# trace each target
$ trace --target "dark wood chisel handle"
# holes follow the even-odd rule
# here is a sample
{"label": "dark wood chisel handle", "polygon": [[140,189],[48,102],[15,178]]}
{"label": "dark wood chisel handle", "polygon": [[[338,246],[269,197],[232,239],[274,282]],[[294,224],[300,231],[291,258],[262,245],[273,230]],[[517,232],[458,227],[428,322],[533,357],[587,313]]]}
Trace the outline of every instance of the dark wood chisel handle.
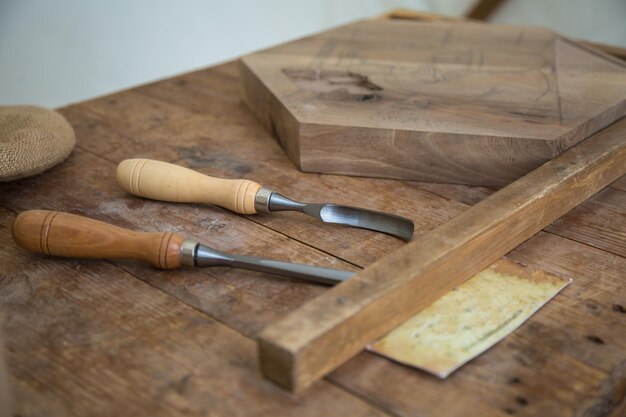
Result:
{"label": "dark wood chisel handle", "polygon": [[172,232],[163,232],[149,233],[133,231],[103,222],[72,214],[45,210],[31,210],[19,214],[13,224],[12,234],[16,243],[23,248],[33,252],[66,257],[89,258],[118,258],[142,260],[162,269],[177,269],[181,264],[181,247],[185,238]]}

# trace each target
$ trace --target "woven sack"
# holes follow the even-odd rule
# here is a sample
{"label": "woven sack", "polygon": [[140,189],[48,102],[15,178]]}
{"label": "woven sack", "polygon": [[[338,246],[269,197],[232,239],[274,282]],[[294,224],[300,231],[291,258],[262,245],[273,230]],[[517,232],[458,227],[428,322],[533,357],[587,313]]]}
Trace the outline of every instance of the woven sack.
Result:
{"label": "woven sack", "polygon": [[59,113],[45,108],[30,106],[0,106],[0,181],[8,181],[30,176],[43,172],[64,160],[69,156],[75,144],[75,134],[70,124]]}

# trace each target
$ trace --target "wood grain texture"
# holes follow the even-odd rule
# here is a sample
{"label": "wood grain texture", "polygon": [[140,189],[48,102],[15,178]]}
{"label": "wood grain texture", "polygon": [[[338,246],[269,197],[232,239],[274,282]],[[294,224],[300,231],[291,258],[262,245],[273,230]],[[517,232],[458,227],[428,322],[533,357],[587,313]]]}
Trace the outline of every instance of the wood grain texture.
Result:
{"label": "wood grain texture", "polygon": [[488,185],[504,185],[521,176],[622,117],[626,114],[626,67],[624,63],[540,28],[486,25],[475,23],[425,23],[397,20],[375,20],[359,22],[243,57],[241,61],[242,95],[245,102],[286,151],[292,161],[305,171],[442,182]]}
{"label": "wood grain texture", "polygon": [[18,214],[12,228],[12,239],[24,249],[33,252],[56,256],[76,258],[116,258],[142,260],[162,269],[176,269],[181,266],[181,250],[184,237],[171,232],[138,232],[86,217],[56,211],[40,210],[30,210]]}
{"label": "wood grain texture", "polygon": [[[3,404],[0,408],[0,417],[13,417],[13,398],[12,391],[10,384],[9,373],[5,359],[5,349],[4,338],[1,331],[0,334],[0,404]],[[0,321],[0,325],[2,325],[4,321]]]}
{"label": "wood grain texture", "polygon": [[[563,417],[619,415],[626,358],[626,296],[623,283],[624,258],[551,233],[540,233],[509,255],[530,266],[574,278],[574,283],[514,334],[443,382],[364,352],[330,375],[331,384],[320,383],[296,398],[263,381],[256,370],[255,345],[245,339],[215,335],[219,347],[192,333],[172,333],[171,319],[148,320],[151,310],[144,315],[119,315],[115,312],[144,310],[145,300],[152,300],[157,310],[177,299],[192,307],[176,311],[183,323],[193,323],[210,318],[249,338],[255,338],[262,328],[324,292],[327,288],[265,274],[226,268],[160,271],[139,262],[117,260],[111,263],[45,258],[6,246],[0,250],[0,286],[12,278],[10,289],[0,294],[0,310],[36,327],[23,327],[22,321],[5,328],[12,377],[20,415],[229,415],[298,415],[366,415],[373,407],[395,416],[540,415]],[[243,217],[214,206],[163,203],[137,198],[124,192],[115,182],[115,166],[124,159],[141,156],[179,163],[209,175],[252,178],[297,198],[353,204],[401,214],[415,221],[419,236],[457,215],[487,195],[484,188],[302,173],[291,164],[281,149],[238,98],[239,83],[237,63],[227,63],[61,109],[77,132],[78,147],[68,161],[40,176],[0,185],[0,204],[14,212],[37,208],[71,211],[140,230],[168,230],[228,251],[346,269],[367,265],[400,247],[398,240],[365,230],[331,227],[289,213]],[[90,293],[122,292],[126,284],[148,289],[138,279],[159,290],[149,291],[138,305],[136,290],[115,309],[104,308],[108,299],[88,297]],[[78,345],[91,354],[101,374],[88,374],[75,352]],[[610,210],[586,211],[570,227],[601,217],[610,225]],[[195,388],[196,374],[168,373],[173,363],[199,370],[204,388]],[[171,346],[182,339],[185,346],[160,355],[159,339]],[[12,272],[17,253],[20,257],[17,272],[28,268],[29,282]],[[11,215],[0,227],[0,238],[8,237]],[[245,358],[246,370],[234,372],[241,357]],[[213,360],[210,365],[197,358],[203,351]],[[174,401],[179,413],[162,408]],[[602,193],[590,200],[603,205]],[[84,345],[86,328],[92,344]],[[60,379],[54,369],[67,369]],[[614,224],[616,233],[623,233],[619,222]],[[608,230],[598,229],[597,241]],[[91,405],[92,413],[79,412]],[[71,403],[81,410],[72,412]],[[455,196],[444,193],[453,188]]]}
{"label": "wood grain texture", "polygon": [[626,258],[626,192],[609,187],[556,221],[544,230],[590,245]]}
{"label": "wood grain texture", "polygon": [[375,263],[350,280],[335,287],[290,315],[266,328],[259,337],[259,354],[263,374],[278,384],[296,392],[301,391],[360,351],[367,344],[381,336],[515,247],[604,187],[626,173],[625,120],[611,127],[558,157],[451,220]]}
{"label": "wood grain texture", "polygon": [[[84,104],[85,111],[68,110],[63,113],[91,139],[80,144],[85,150],[102,155],[117,163],[143,149],[150,149],[151,157],[188,166],[206,175],[235,177],[244,175],[299,201],[325,201],[394,213],[412,220],[416,226],[416,233],[422,233],[461,211],[465,206],[457,205],[458,211],[451,213],[445,207],[456,205],[430,193],[395,181],[324,175],[320,176],[303,173],[294,168],[281,149],[263,129],[245,107],[236,101],[229,106],[224,100],[220,110],[228,112],[229,118],[222,117],[218,121],[215,113],[197,114],[201,106],[193,101],[190,105],[194,111],[182,116],[171,116],[180,112],[180,106],[172,105],[172,101],[189,103],[188,96],[206,91],[205,102],[216,94],[212,88],[207,88],[190,76],[183,87],[174,80],[158,85],[149,86],[117,96],[116,104],[109,104],[106,99]],[[297,213],[283,212],[251,216],[250,220],[266,226],[358,265],[365,266],[379,257],[400,247],[403,243],[395,238],[371,231],[322,223]],[[168,123],[142,133],[138,126],[126,120],[126,114],[135,113],[142,119],[142,112],[149,112],[154,118],[171,117]],[[235,87],[230,94],[237,94],[236,66],[230,65],[231,83]],[[166,140],[170,146],[155,149],[153,143]],[[113,122],[125,128],[121,132],[109,126]],[[201,210],[211,215],[216,211],[205,205]],[[146,100],[150,100],[151,106],[146,106]],[[363,186],[369,191],[364,194]]]}
{"label": "wood grain texture", "polygon": [[[584,397],[589,399],[587,406],[599,403],[606,404],[608,394],[595,388],[595,379],[583,378],[592,374],[580,371],[567,372],[559,367],[566,363],[571,364],[583,359],[572,359],[549,362],[554,364],[542,373],[539,363],[526,372],[524,362],[507,362],[509,367],[490,368],[489,372],[478,377],[472,370],[472,378],[484,378],[483,392],[469,389],[470,383],[454,384],[454,394],[450,385],[433,384],[419,374],[409,380],[408,385],[429,392],[424,396],[409,396],[402,389],[378,390],[389,397],[371,396],[393,410],[403,409],[403,415],[412,415],[418,410],[428,410],[440,412],[443,407],[450,416],[462,409],[459,404],[474,404],[471,409],[497,415],[504,408],[520,408],[518,414],[531,415],[539,410],[564,410],[553,414],[567,416],[568,407],[583,407],[574,395],[566,399],[558,392],[565,387],[546,381],[577,379],[586,392]],[[152,283],[253,337],[266,324],[321,292],[307,285],[287,284],[281,280],[259,275],[249,277],[234,270],[215,273],[207,271],[191,271],[185,274],[173,273],[154,275],[144,268],[122,265],[132,269],[133,273]],[[624,359],[620,338],[610,340],[604,332],[599,334],[607,343],[603,345],[588,342],[587,335],[596,335],[600,323],[604,323],[608,330],[611,326],[619,326],[619,322],[607,320],[612,314],[618,316],[618,312],[612,309],[612,304],[619,304],[620,294],[614,290],[619,287],[619,265],[609,262],[609,258],[593,253],[586,255],[580,253],[570,254],[568,258],[562,258],[565,252],[555,253],[555,259],[568,259],[564,263],[569,269],[558,269],[558,273],[574,276],[576,280],[573,285],[577,287],[583,277],[589,283],[585,290],[592,299],[586,299],[582,313],[594,306],[608,306],[600,311],[607,311],[608,315],[593,314],[590,327],[582,328],[566,326],[568,345],[582,358],[588,361],[590,357],[597,358],[593,364],[608,369]],[[116,188],[105,183],[96,188],[107,190],[104,195],[99,196],[93,192],[94,185],[105,177],[106,165],[89,175],[85,184],[71,182],[71,173],[81,166],[100,166],[98,162],[88,155],[81,154],[82,161],[77,161],[77,168],[67,167],[67,174],[58,179],[58,186],[50,184],[48,188],[55,188],[66,182],[80,194],[86,193],[94,203],[89,212],[104,214],[108,213],[106,201],[120,198],[125,203],[119,205],[119,209],[126,208],[115,215],[131,218],[133,222],[162,222],[165,218],[181,226],[187,217],[190,221],[189,228],[200,239],[216,239],[193,228],[193,223],[207,224],[203,217],[208,215],[216,221],[217,231],[228,227],[228,233],[220,234],[221,241],[211,240],[214,245],[232,245],[240,250],[251,245],[246,243],[243,225],[231,223],[240,218],[208,207],[202,210],[167,209],[167,205],[157,204],[157,208],[144,203],[140,212],[127,209],[134,206],[132,198],[116,193]],[[496,354],[498,362],[508,357],[532,358],[543,362],[554,353],[541,346],[552,346],[564,342],[562,321],[558,319],[560,309],[576,306],[576,302],[568,299],[567,303],[561,303],[554,317],[543,318],[539,315],[533,319],[534,325],[546,330],[541,332],[525,330],[524,337],[530,340],[529,344],[538,347],[532,351],[525,351],[525,345],[507,345],[502,348],[506,351]],[[573,249],[576,243],[557,238],[541,247],[522,262],[533,264],[533,257],[543,257],[546,262],[542,267],[551,268],[550,246]],[[529,390],[525,384],[511,385],[506,396],[492,394],[487,402],[486,397],[488,392],[496,393],[502,390],[511,374],[519,372],[535,385],[545,380],[536,391]],[[449,216],[459,212],[459,205],[451,203],[447,205],[443,201],[434,206],[441,216],[428,216],[426,224],[422,218],[422,227],[431,227],[446,220],[442,212],[447,212]],[[263,240],[257,247],[275,250],[278,255],[282,249],[285,256],[302,256],[303,249],[290,250],[284,241],[272,246]],[[222,133],[211,135],[205,134],[201,125],[192,124],[193,128],[207,141],[206,146],[210,149],[214,140],[221,141]],[[429,407],[430,402],[452,394],[463,400],[445,407],[433,405]],[[145,88],[155,95],[169,92],[169,98],[175,97],[168,86],[160,84]],[[356,389],[366,382],[354,375],[343,381],[349,390]],[[380,363],[374,359],[381,371],[397,375],[395,365],[384,361]],[[79,130],[88,135],[88,125],[102,120],[83,113],[84,127]],[[387,181],[349,178],[355,188],[361,180],[368,189],[374,184]],[[607,285],[608,274],[600,277],[595,273],[599,270],[608,272],[613,270],[615,284],[612,288]],[[517,395],[528,399],[532,403],[527,412],[516,401]],[[435,199],[424,200],[424,194],[416,194],[414,204],[435,204]],[[321,186],[316,176],[312,177],[301,176],[301,181],[307,183],[311,181]],[[233,158],[227,169],[231,170],[241,165],[241,160]],[[274,152],[280,152],[269,147],[262,159],[271,158]],[[298,173],[294,168],[284,165],[289,177]],[[191,82],[186,87],[193,91],[201,89],[200,85]],[[343,177],[330,177],[322,184],[326,186]],[[586,273],[582,277],[574,272],[584,264]],[[283,225],[285,232],[297,236],[297,229],[290,230]],[[197,157],[188,161],[203,165],[202,159]],[[107,133],[113,140],[118,133],[113,130]],[[363,246],[353,248],[357,253],[364,251]],[[28,200],[21,198],[18,204],[28,204]],[[572,263],[569,258],[578,259],[579,263]],[[385,247],[379,247],[380,253],[385,253]],[[613,299],[603,300],[602,296],[609,296]],[[356,359],[356,363],[363,364],[362,359]],[[412,192],[408,186],[403,192]],[[186,96],[183,89],[181,100]],[[126,100],[119,95],[118,101]],[[242,234],[234,233],[241,228]],[[492,374],[497,369],[497,378]],[[205,165],[205,169],[210,169],[210,165]],[[342,243],[340,238],[335,245]],[[368,248],[370,252],[377,248]],[[316,235],[309,235],[310,240]],[[234,118],[241,117],[235,113]]]}
{"label": "wood grain texture", "polygon": [[624,176],[622,177],[611,184],[612,187],[623,191],[626,191],[626,176]]}
{"label": "wood grain texture", "polygon": [[[358,270],[355,266],[310,246],[273,231],[221,208],[210,206],[178,205],[141,199],[125,193],[117,184],[111,173],[115,171],[115,164],[76,148],[72,157],[52,175],[38,180],[42,189],[59,190],[61,197],[56,193],[42,193],[34,203],[29,193],[20,193],[25,184],[13,183],[2,190],[11,197],[7,205],[12,211],[19,212],[37,206],[58,210],[65,209],[126,227],[147,230],[167,230],[229,253],[266,257],[345,270]],[[124,270],[199,309],[253,339],[264,326],[326,290],[324,286],[278,277],[274,275],[223,267],[182,269],[167,271],[157,271],[144,263],[120,260],[112,262]],[[82,176],[74,175],[79,170],[85,171]],[[64,262],[59,259],[50,259],[51,262]]]}
{"label": "wood grain texture", "polygon": [[[238,83],[236,66],[229,64],[141,87],[136,90],[64,110],[65,114],[82,133],[81,145],[93,152],[123,157],[135,149],[153,152],[155,157],[180,161],[209,174],[227,173],[232,176],[246,172],[265,183],[305,196],[317,195],[328,198],[329,192],[341,197],[346,190],[350,193],[345,201],[366,196],[371,208],[406,213],[419,225],[418,232],[423,233],[463,211],[465,206],[431,194],[443,186],[434,184],[424,193],[423,183],[408,183],[386,180],[303,174],[290,165],[279,148],[235,99]],[[507,414],[513,408],[520,415],[535,415],[538,410],[567,417],[570,409],[611,408],[623,397],[606,393],[620,379],[617,371],[625,358],[623,349],[625,332],[611,332],[620,325],[618,309],[624,297],[618,291],[622,268],[606,252],[586,253],[588,247],[555,236],[545,245],[538,237],[530,240],[538,250],[522,262],[559,273],[575,277],[574,296],[558,308],[579,308],[590,325],[585,327],[566,325],[582,315],[545,317],[542,313],[532,318],[534,326],[520,330],[528,344],[501,344],[495,362],[500,365],[481,372],[495,354],[489,353],[462,371],[469,372],[467,383],[435,385],[419,374],[408,380],[407,390],[424,390],[428,393],[422,397],[408,394],[390,381],[381,381],[390,388],[368,398],[397,414],[463,415],[469,405],[487,415]],[[146,280],[253,337],[262,327],[321,292],[318,287],[255,275],[251,277],[235,271],[151,274],[143,269],[124,264]],[[244,233],[260,233],[257,229],[247,231],[236,217],[208,207],[201,210],[172,209],[166,205],[138,204],[105,182],[98,187],[108,190],[104,195],[92,194],[99,203],[88,206],[92,213],[109,214],[106,202],[114,197],[122,199],[125,210],[112,216],[131,216],[133,222],[187,224],[185,233],[195,233],[198,239],[218,238],[214,233],[205,233],[192,225],[208,225],[207,217],[215,219],[209,231],[227,230],[214,245],[228,245],[236,250],[268,250],[304,262],[318,261],[318,256],[304,258],[303,247],[286,247],[287,239],[273,245],[265,241],[252,245]],[[288,218],[269,217],[268,227],[280,231],[280,237],[288,236],[368,264],[398,246],[394,239],[353,229],[320,228]],[[591,366],[614,370],[602,391],[597,387],[595,374],[583,371],[568,372],[571,366],[583,360]],[[142,119],[168,119],[168,123],[146,129],[131,122],[126,114],[133,114]],[[357,376],[366,369],[356,366],[356,373],[340,382],[351,392],[367,382]],[[618,336],[602,345],[589,341],[600,328]],[[81,166],[94,166],[94,160],[83,154],[83,160],[59,179],[59,185],[70,180],[72,171]],[[376,362],[381,373],[397,375],[399,367],[383,360]],[[553,352],[547,347],[559,345],[570,347],[568,355],[552,362]],[[571,389],[573,379],[586,395],[563,396],[562,391]],[[106,171],[104,166],[94,173],[89,183],[96,184]],[[538,402],[530,407],[518,404],[517,396]],[[528,377],[520,384],[506,385],[517,374]],[[154,148],[153,143],[167,140],[172,146]],[[458,196],[473,187],[458,186]],[[460,401],[442,403],[452,394]],[[474,389],[476,379],[486,381]],[[354,361],[362,365],[360,358],[369,356],[362,354]],[[77,201],[71,204],[81,207],[86,203]],[[30,204],[23,196],[20,205]],[[612,270],[614,286],[609,285]],[[118,149],[123,142],[129,149]],[[81,193],[93,187],[85,185]],[[506,396],[498,394],[506,387]],[[613,314],[618,320],[607,320]],[[577,296],[586,301],[575,302]],[[554,364],[547,368],[541,364]]]}
{"label": "wood grain texture", "polygon": [[[550,225],[545,228],[545,230],[591,246],[598,247],[612,253],[622,256],[626,256],[624,231],[626,226],[626,193],[620,189],[620,180],[614,182],[611,186],[595,195]],[[495,190],[482,187],[470,187],[462,185],[421,183],[417,183],[413,185],[421,189],[426,189],[440,196],[465,204],[472,205],[477,203],[495,192]]]}

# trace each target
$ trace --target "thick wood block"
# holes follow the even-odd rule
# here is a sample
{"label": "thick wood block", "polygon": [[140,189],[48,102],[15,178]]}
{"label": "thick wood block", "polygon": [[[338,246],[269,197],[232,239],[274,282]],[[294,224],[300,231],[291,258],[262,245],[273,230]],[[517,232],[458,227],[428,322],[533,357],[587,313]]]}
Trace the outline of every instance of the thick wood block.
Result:
{"label": "thick wood block", "polygon": [[262,373],[280,385],[297,392],[303,390],[359,352],[367,344],[380,337],[472,276],[604,187],[626,173],[626,119],[591,138],[491,196],[454,218],[371,265],[351,279],[335,287],[264,330],[259,336],[259,351]]}
{"label": "thick wood block", "polygon": [[505,185],[534,169],[586,138],[626,115],[626,64],[593,49],[582,46],[545,29],[472,23],[426,23],[392,20],[362,21],[243,57],[240,64],[243,99],[278,141],[292,161],[303,171],[482,185]]}

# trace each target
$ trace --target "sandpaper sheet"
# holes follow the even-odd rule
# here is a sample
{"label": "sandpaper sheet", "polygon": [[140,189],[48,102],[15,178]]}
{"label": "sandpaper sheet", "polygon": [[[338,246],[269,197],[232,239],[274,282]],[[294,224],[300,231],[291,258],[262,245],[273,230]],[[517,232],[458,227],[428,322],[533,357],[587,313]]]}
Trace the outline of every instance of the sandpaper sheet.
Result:
{"label": "sandpaper sheet", "polygon": [[570,283],[571,279],[531,268],[507,259],[501,259],[437,301],[367,348],[373,351],[401,363],[419,368],[444,378],[473,358],[490,348],[516,329],[561,290]]}

